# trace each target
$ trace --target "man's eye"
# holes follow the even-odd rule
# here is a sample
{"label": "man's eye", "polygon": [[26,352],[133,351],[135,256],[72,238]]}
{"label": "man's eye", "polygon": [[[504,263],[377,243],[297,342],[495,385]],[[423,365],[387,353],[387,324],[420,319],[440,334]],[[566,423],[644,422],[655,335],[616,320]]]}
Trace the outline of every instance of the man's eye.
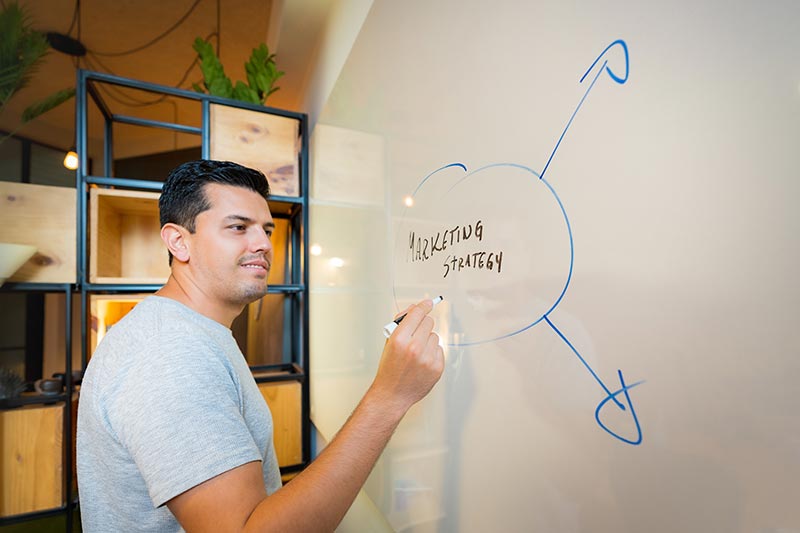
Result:
{"label": "man's eye", "polygon": [[237,231],[242,231],[246,229],[244,225],[239,224],[237,225],[230,226],[231,228]]}

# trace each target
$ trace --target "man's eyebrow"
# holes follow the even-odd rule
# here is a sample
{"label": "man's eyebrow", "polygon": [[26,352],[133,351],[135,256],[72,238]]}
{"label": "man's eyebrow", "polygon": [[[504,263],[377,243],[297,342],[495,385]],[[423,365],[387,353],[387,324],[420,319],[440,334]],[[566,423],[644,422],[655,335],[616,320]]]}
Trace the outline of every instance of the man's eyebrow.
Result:
{"label": "man's eyebrow", "polygon": [[[225,217],[224,220],[227,221],[239,221],[248,224],[254,224],[255,220],[249,217],[241,215],[232,214]],[[272,220],[264,224],[263,227],[275,228],[275,224]]]}

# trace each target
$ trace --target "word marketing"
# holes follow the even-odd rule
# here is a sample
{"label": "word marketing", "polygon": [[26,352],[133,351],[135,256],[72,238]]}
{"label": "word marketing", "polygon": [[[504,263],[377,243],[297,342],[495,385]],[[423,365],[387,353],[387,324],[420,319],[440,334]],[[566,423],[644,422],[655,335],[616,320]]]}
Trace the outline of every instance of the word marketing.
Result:
{"label": "word marketing", "polygon": [[[439,231],[429,236],[420,236],[414,231],[409,232],[409,251],[408,262],[424,262],[433,258],[437,253],[441,255],[449,246],[452,250],[458,245],[470,241],[483,242],[484,226],[481,220],[477,222],[463,225],[459,225]],[[467,269],[495,271],[500,274],[502,268],[503,252],[492,252],[482,250],[463,253],[452,253],[446,256],[442,264],[443,268],[443,278],[447,278],[449,274]]]}

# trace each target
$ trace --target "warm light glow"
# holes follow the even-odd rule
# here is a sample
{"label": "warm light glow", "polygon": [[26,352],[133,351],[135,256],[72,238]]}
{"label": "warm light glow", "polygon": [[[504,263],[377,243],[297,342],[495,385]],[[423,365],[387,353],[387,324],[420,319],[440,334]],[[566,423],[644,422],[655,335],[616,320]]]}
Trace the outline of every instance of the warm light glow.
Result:
{"label": "warm light glow", "polygon": [[66,168],[70,170],[77,170],[79,163],[78,156],[76,152],[71,150],[66,155],[64,159],[63,163]]}
{"label": "warm light glow", "polygon": [[409,196],[406,196],[404,199],[404,203],[407,207],[411,207],[414,205],[414,201],[413,197]]}
{"label": "warm light glow", "polygon": [[343,259],[336,257],[334,257],[329,260],[329,265],[334,268],[339,268],[343,267],[345,263]]}
{"label": "warm light glow", "polygon": [[322,250],[321,246],[317,244],[313,244],[310,248],[310,251],[311,255],[317,256],[321,255],[322,251]]}

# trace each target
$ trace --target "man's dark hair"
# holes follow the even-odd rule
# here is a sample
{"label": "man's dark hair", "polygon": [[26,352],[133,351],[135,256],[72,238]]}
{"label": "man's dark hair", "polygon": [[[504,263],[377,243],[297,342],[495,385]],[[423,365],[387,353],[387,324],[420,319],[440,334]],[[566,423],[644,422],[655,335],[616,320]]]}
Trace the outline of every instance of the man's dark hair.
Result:
{"label": "man's dark hair", "polygon": [[[190,233],[195,233],[195,222],[197,215],[211,207],[204,190],[205,185],[212,183],[242,187],[258,193],[266,200],[269,195],[269,185],[264,173],[229,161],[199,160],[183,163],[171,171],[164,184],[159,201],[160,224],[172,223],[185,227]],[[169,261],[172,264],[172,256],[170,252]]]}

